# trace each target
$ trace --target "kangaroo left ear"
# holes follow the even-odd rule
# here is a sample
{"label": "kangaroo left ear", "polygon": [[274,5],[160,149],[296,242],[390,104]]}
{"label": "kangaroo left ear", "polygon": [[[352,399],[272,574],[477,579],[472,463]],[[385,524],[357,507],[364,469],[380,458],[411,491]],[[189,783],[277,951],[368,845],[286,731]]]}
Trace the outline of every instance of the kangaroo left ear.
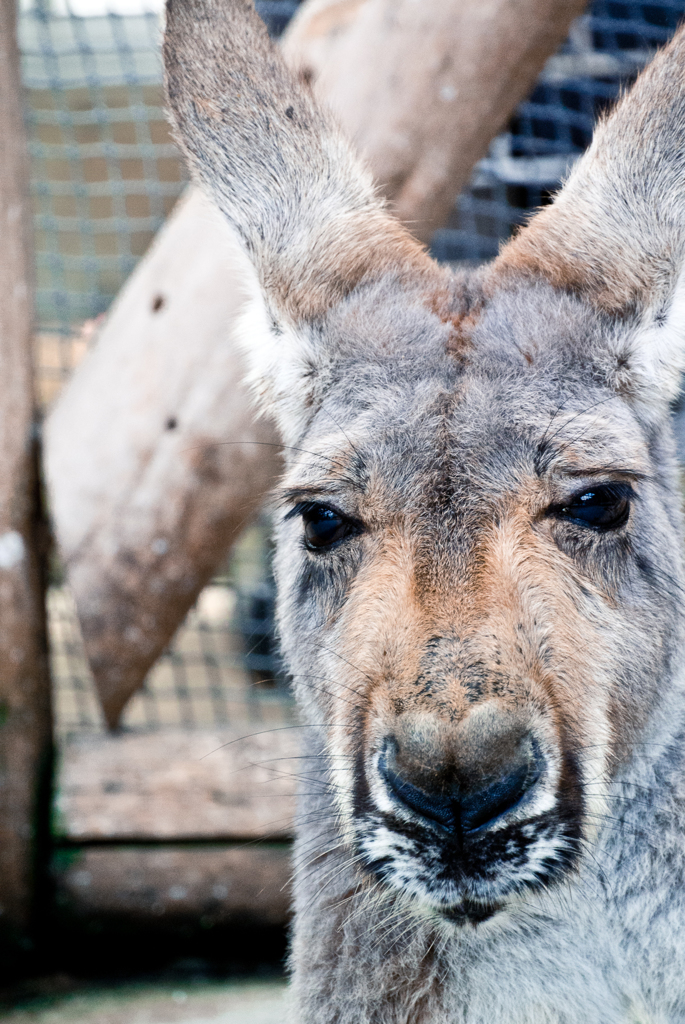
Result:
{"label": "kangaroo left ear", "polygon": [[311,415],[316,401],[314,382],[318,368],[334,359],[337,341],[323,328],[327,313],[356,289],[390,277],[396,281],[400,292],[404,282],[429,291],[444,280],[444,273],[387,210],[375,192],[371,178],[327,112],[317,106],[309,89],[288,69],[249,0],[168,0],[164,53],[168,101],[178,137],[194,174],[232,224],[255,270],[262,294],[244,318],[242,330],[254,385],[264,407],[273,412],[286,439],[292,444]]}
{"label": "kangaroo left ear", "polygon": [[681,28],[597,129],[592,144],[576,165],[554,203],[535,216],[527,227],[505,247],[486,275],[486,289],[493,291],[527,278],[547,281],[554,287],[575,293],[615,319],[619,362],[645,400],[670,401],[679,393],[681,372],[685,367],[685,101],[685,28]]}

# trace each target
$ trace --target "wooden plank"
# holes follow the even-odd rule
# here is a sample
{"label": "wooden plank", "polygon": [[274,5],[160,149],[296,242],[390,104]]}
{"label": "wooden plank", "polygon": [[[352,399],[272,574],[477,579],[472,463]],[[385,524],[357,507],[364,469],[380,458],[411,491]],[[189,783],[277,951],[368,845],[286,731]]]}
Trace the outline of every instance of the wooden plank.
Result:
{"label": "wooden plank", "polygon": [[8,968],[7,948],[26,949],[32,924],[39,852],[37,844],[48,813],[46,778],[49,767],[51,744],[50,694],[47,664],[43,582],[37,555],[41,539],[36,464],[32,356],[32,267],[28,240],[31,222],[27,186],[29,177],[22,114],[18,55],[15,32],[15,0],[0,0],[0,943],[3,947],[2,968]]}
{"label": "wooden plank", "polygon": [[212,840],[261,839],[282,840],[292,837],[300,729],[275,730],[241,740],[242,734],[261,730],[258,725],[241,729],[182,731],[90,737],[67,741],[61,755],[56,804],[59,834],[73,842],[134,839],[139,840]]}
{"label": "wooden plank", "polygon": [[203,928],[229,924],[248,923],[261,926],[283,925],[290,915],[290,846],[198,847],[187,848],[170,845],[161,847],[93,847],[70,852],[68,857],[56,857],[53,871],[57,902],[62,911],[91,922],[95,919],[124,920],[128,924],[156,922],[162,926],[186,921],[200,923]]}

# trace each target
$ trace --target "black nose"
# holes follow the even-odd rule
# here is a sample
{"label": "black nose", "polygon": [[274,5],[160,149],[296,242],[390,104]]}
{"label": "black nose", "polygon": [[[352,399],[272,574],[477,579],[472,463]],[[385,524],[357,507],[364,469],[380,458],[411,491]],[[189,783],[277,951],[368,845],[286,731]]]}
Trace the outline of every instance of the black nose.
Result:
{"label": "black nose", "polygon": [[496,778],[460,778],[454,768],[436,767],[429,783],[424,770],[420,788],[411,778],[412,772],[398,769],[396,741],[392,738],[387,740],[379,761],[379,772],[393,798],[420,817],[436,823],[444,829],[459,834],[467,834],[485,830],[517,806],[539,779],[542,771],[540,750],[532,737],[525,737],[517,743],[518,755],[510,764],[499,766],[501,770]]}

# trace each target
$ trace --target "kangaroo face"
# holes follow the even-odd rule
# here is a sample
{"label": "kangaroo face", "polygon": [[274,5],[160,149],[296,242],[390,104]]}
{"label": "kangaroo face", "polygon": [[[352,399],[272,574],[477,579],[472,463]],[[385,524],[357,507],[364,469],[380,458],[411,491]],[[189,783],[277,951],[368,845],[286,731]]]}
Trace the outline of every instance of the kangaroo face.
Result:
{"label": "kangaroo face", "polygon": [[623,766],[656,748],[663,695],[677,692],[677,657],[683,641],[679,495],[668,414],[685,365],[685,32],[680,31],[603,124],[559,195],[481,272],[461,277],[437,266],[383,208],[363,167],[304,85],[285,68],[248,0],[168,0],[165,52],[168,94],[179,135],[193,168],[236,230],[255,270],[255,297],[242,329],[256,393],[282,431],[288,468],[280,495],[277,560],[282,644],[304,712],[324,734],[336,841],[350,853],[351,888],[373,878],[408,895],[413,906],[456,922],[481,920],[567,877],[591,850],[596,832],[611,825],[612,787]]}
{"label": "kangaroo face", "polygon": [[[329,780],[347,835],[365,869],[452,920],[483,920],[523,892],[548,886],[572,869],[608,811],[612,777],[639,743],[672,650],[662,639],[664,622],[676,633],[674,554],[678,547],[677,508],[668,495],[672,469],[663,425],[642,422],[626,401],[606,384],[596,355],[611,325],[550,290],[497,302],[482,314],[468,353],[450,354],[439,325],[406,335],[401,353],[341,363],[286,476],[278,548],[281,636],[299,695],[311,722],[325,724],[330,758]],[[530,308],[544,303],[547,314],[531,327]],[[583,360],[569,338],[585,338]]]}

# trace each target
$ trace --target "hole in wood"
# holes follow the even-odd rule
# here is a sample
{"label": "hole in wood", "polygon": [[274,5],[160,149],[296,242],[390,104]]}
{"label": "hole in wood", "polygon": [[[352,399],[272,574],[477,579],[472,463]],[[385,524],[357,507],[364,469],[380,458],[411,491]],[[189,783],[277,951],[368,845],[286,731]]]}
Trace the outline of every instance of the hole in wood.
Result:
{"label": "hole in wood", "polygon": [[152,311],[156,313],[162,309],[165,304],[165,300],[163,295],[157,294],[152,301]]}

